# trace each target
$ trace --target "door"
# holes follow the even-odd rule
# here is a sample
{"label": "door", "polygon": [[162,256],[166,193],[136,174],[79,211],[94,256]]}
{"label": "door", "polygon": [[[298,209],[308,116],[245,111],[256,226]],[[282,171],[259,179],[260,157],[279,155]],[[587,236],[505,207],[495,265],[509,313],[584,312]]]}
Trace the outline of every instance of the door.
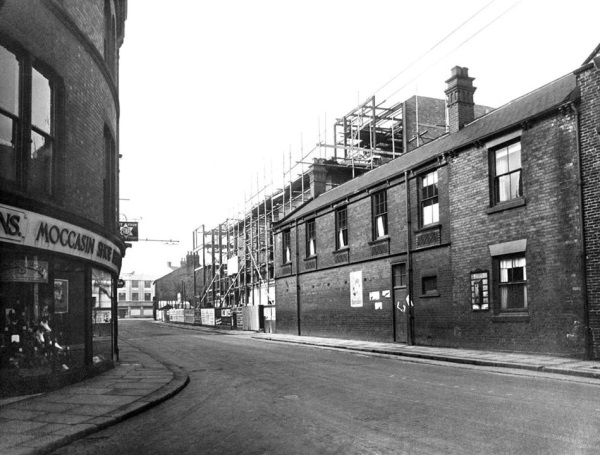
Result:
{"label": "door", "polygon": [[401,263],[392,265],[392,274],[393,296],[395,319],[395,342],[408,343],[408,319],[409,311],[406,299],[407,293],[407,286],[406,263]]}

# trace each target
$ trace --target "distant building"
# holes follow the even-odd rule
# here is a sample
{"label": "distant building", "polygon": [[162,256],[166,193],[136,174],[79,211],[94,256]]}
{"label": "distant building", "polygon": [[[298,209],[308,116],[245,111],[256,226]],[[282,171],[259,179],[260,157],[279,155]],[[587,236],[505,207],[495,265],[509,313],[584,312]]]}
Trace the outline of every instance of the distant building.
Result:
{"label": "distant building", "polygon": [[[194,296],[197,291],[195,289],[199,284],[195,282],[194,271],[199,265],[198,255],[192,253],[188,253],[185,259],[181,260],[179,268],[176,268],[171,272],[155,280],[155,295],[156,309],[160,310],[166,307],[181,309],[194,307]],[[169,268],[173,268],[169,262]]]}
{"label": "distant building", "polygon": [[154,301],[155,291],[154,281],[156,277],[151,275],[135,274],[122,274],[120,278],[124,281],[125,286],[117,289],[118,313],[118,318],[153,318]]}

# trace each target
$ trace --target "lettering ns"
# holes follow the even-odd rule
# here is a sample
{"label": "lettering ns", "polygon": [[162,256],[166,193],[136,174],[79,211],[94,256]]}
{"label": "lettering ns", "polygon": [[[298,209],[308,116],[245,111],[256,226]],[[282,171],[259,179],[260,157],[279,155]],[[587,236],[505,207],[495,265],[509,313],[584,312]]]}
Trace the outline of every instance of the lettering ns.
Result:
{"label": "lettering ns", "polygon": [[0,215],[0,224],[7,235],[16,236],[21,236],[20,229],[20,216],[11,214],[6,214],[5,218],[1,212]]}

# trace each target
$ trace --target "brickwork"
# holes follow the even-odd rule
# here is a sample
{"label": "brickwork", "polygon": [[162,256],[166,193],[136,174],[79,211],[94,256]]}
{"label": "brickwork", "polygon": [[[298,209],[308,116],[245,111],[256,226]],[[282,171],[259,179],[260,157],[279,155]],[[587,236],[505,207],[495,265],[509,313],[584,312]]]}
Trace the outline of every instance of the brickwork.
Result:
{"label": "brickwork", "polygon": [[581,91],[580,119],[583,189],[585,234],[586,254],[587,291],[590,323],[594,358],[600,358],[600,137],[598,128],[600,127],[600,71],[591,64],[586,70],[578,74],[578,81]]}
{"label": "brickwork", "polygon": [[[59,185],[57,198],[48,202],[74,214],[87,219],[101,227],[104,223],[104,209],[103,192],[105,172],[104,149],[104,128],[107,124],[117,144],[117,106],[107,80],[95,61],[78,40],[51,11],[38,1],[28,0],[6,1],[0,21],[0,28],[13,40],[19,43],[28,53],[44,62],[61,80],[61,90],[64,115],[57,119],[62,132],[57,150],[58,164],[57,180]],[[105,22],[102,14],[103,2],[99,0],[92,3],[65,0],[63,4],[68,7],[72,17],[77,17],[77,22],[93,41]]]}
{"label": "brickwork", "polygon": [[[471,148],[451,160],[450,166],[452,178],[450,187],[452,218],[452,265],[455,283],[452,305],[453,311],[447,316],[455,321],[453,345],[481,347],[495,346],[501,349],[558,352],[582,354],[583,342],[581,335],[575,339],[566,336],[572,334],[575,321],[582,322],[582,283],[579,236],[575,138],[574,133],[575,124],[572,115],[558,115],[536,122],[523,132],[521,140],[522,153],[524,205],[495,213],[486,213],[491,201],[488,176],[488,152],[486,148]],[[477,269],[488,270],[491,278],[493,265],[488,245],[512,241],[526,238],[528,320],[516,322],[502,322],[493,318],[499,311],[499,297],[497,292],[492,294],[492,308],[486,312],[471,311],[469,273]]]}

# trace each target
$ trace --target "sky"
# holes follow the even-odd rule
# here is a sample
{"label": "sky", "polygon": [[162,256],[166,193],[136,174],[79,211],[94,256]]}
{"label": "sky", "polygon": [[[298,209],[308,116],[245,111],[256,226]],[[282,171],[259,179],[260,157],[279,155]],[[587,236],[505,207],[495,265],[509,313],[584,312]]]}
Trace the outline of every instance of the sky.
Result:
{"label": "sky", "polygon": [[444,98],[445,81],[455,65],[467,67],[477,89],[474,96],[476,104],[499,107],[578,68],[600,42],[600,3],[596,0],[369,0],[252,0],[209,1],[205,0],[129,0],[124,43],[120,51],[120,220],[138,221],[140,242],[134,242],[123,260],[122,272],[160,276],[170,273],[167,262],[177,265],[193,247],[192,232],[204,224],[208,230],[235,216],[258,187],[282,188],[283,172],[292,163],[333,155],[330,149],[315,147],[320,142],[332,144],[334,122],[374,95],[377,103],[389,106],[415,95]]}

